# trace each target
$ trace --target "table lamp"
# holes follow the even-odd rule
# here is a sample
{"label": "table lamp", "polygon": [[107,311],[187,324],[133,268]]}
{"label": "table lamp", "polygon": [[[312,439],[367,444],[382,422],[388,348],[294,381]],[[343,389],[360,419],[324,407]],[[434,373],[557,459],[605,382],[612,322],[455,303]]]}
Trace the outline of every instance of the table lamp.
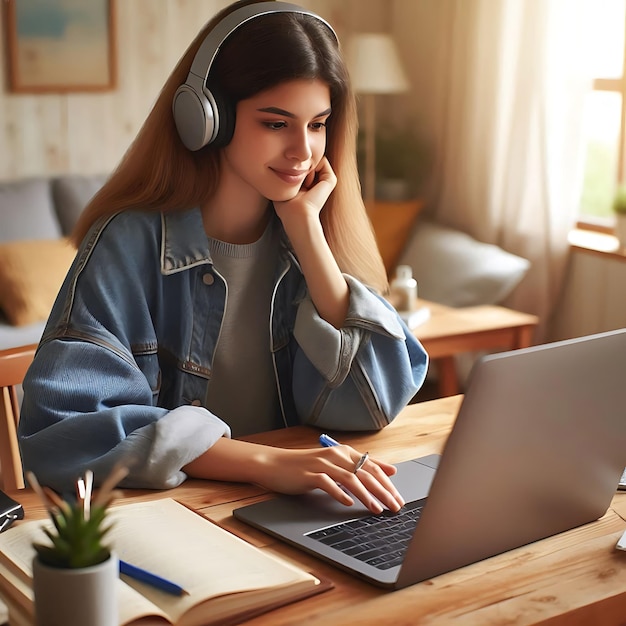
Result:
{"label": "table lamp", "polygon": [[364,95],[365,115],[364,133],[365,137],[365,165],[364,198],[366,202],[372,202],[375,197],[376,164],[375,147],[375,133],[376,119],[375,98],[376,94],[385,94],[400,93],[408,90],[409,84],[398,55],[394,41],[389,34],[377,33],[359,33],[352,36],[348,42],[346,57],[353,87],[356,93]]}

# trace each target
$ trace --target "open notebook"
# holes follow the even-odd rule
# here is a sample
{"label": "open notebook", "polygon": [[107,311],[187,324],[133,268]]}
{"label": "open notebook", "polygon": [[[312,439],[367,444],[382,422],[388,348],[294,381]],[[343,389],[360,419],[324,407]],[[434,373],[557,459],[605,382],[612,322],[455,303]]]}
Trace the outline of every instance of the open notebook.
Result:
{"label": "open notebook", "polygon": [[[120,625],[131,625],[148,616],[155,617],[150,623],[173,624],[177,626],[204,626],[212,624],[234,624],[277,607],[323,591],[329,587],[310,574],[244,541],[170,498],[153,501],[120,505],[111,509],[110,516],[113,526],[109,536],[110,544],[120,559],[172,580],[184,588],[190,595],[176,597],[126,577],[121,577],[119,583]],[[34,614],[32,599],[32,540],[47,542],[41,529],[46,520],[21,522],[0,535],[0,575],[11,581],[15,592],[10,595],[28,617]]]}

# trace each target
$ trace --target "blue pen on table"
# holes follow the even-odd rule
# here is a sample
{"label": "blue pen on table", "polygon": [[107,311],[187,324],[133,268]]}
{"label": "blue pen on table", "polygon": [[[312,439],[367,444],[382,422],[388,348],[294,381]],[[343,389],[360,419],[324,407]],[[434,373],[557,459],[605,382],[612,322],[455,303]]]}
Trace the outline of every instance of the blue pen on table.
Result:
{"label": "blue pen on table", "polygon": [[188,595],[187,591],[175,583],[124,561],[120,559],[119,564],[120,573],[128,576],[134,579],[147,584],[155,588],[170,594],[178,596],[184,595]]}
{"label": "blue pen on table", "polygon": [[340,445],[341,444],[327,434],[321,434],[319,438],[319,440],[320,444],[324,447],[331,447]]}

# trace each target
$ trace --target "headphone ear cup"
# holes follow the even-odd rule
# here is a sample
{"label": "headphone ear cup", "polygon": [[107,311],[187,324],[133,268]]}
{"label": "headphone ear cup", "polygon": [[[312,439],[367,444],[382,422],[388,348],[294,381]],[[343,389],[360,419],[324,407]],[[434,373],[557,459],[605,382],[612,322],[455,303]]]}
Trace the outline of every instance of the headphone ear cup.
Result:
{"label": "headphone ear cup", "polygon": [[235,107],[228,98],[223,95],[219,90],[210,90],[215,103],[217,133],[211,145],[218,148],[226,146],[231,140],[234,132],[235,124]]}
{"label": "headphone ear cup", "polygon": [[184,84],[178,88],[173,99],[172,110],[175,123],[178,133],[184,145],[191,151],[196,151],[208,144],[213,136],[215,122],[214,103],[203,94],[198,94],[197,90],[188,84]]}

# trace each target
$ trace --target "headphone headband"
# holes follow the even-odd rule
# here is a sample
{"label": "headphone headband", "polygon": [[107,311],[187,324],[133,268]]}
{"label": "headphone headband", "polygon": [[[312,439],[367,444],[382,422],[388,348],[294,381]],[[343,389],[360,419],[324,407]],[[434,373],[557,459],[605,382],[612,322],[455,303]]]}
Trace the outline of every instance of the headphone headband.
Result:
{"label": "headphone headband", "polygon": [[272,0],[247,5],[236,9],[227,15],[214,26],[206,36],[195,56],[185,83],[178,88],[174,97],[172,106],[175,123],[180,137],[186,147],[190,150],[195,151],[216,140],[221,133],[221,144],[230,140],[233,128],[223,128],[219,116],[227,117],[227,112],[207,86],[208,80],[213,63],[221,47],[231,34],[244,24],[257,17],[274,13],[294,13],[311,16],[325,24],[337,41],[336,33],[329,23],[316,14],[294,4]]}

